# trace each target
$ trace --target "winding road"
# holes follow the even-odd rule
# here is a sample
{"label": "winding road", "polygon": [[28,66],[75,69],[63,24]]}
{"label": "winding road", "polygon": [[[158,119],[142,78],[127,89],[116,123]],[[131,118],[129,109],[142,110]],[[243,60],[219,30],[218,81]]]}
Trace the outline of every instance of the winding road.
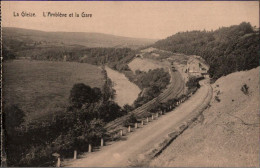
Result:
{"label": "winding road", "polygon": [[139,158],[144,153],[148,151],[155,145],[164,137],[168,135],[174,128],[178,127],[181,123],[185,122],[188,118],[195,114],[200,109],[204,106],[208,104],[211,98],[212,93],[212,89],[209,83],[208,79],[199,82],[201,86],[195,94],[187,100],[172,111],[145,125],[137,129],[125,136],[127,140],[123,140],[119,141],[107,146],[101,147],[101,150],[91,153],[85,154],[82,158],[75,160],[71,160],[62,166],[77,167],[123,167],[131,165],[130,159],[132,161]]}

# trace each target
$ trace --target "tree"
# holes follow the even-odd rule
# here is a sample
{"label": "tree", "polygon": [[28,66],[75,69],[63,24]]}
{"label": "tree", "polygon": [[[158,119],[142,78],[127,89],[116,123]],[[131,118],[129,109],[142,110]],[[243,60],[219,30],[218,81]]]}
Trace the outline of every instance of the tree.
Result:
{"label": "tree", "polygon": [[12,131],[20,126],[24,121],[25,114],[24,113],[21,109],[19,109],[17,105],[4,105],[4,111],[3,109],[4,119],[7,132],[8,130]]}
{"label": "tree", "polygon": [[93,89],[89,86],[82,83],[77,83],[79,84],[74,84],[74,85],[70,92],[70,96],[69,99],[72,107],[77,108],[81,108],[83,104],[87,104],[87,105],[91,103],[96,102],[100,99],[101,95],[101,92],[99,88],[93,88]]}
{"label": "tree", "polygon": [[187,81],[186,86],[189,88],[187,89],[199,88],[200,87],[199,82],[199,80],[202,80],[200,78],[192,77],[190,79],[189,77],[188,83]]}
{"label": "tree", "polygon": [[7,49],[7,46],[6,48],[4,44],[3,49],[3,54],[2,52],[3,57],[4,62],[6,60],[15,59],[16,57],[15,53],[11,50]]}
{"label": "tree", "polygon": [[127,126],[125,127],[131,126],[137,122],[138,122],[137,117],[134,113],[133,113],[132,112],[128,119],[124,122],[124,126]]}
{"label": "tree", "polygon": [[127,113],[133,110],[134,110],[134,108],[128,104],[125,104],[123,107],[123,108]]}
{"label": "tree", "polygon": [[4,146],[7,156],[7,164],[12,165],[17,164],[22,154],[22,152],[26,147],[26,145],[22,146],[21,143],[23,141],[20,135],[20,133],[24,133],[18,129],[24,121],[25,114],[24,113],[21,109],[19,109],[17,105],[8,105],[4,104],[3,115],[3,120],[4,124],[3,124],[5,132],[4,137]]}
{"label": "tree", "polygon": [[99,110],[99,117],[101,120],[102,118],[104,122],[108,122],[113,120],[124,115],[125,113],[118,104],[112,101],[106,101],[108,102],[103,102],[103,104],[101,108]]}
{"label": "tree", "polygon": [[83,131],[83,135],[85,140],[86,140],[90,143],[96,142],[98,141],[99,143],[100,138],[104,136],[106,132],[105,127],[104,129],[104,125],[105,125],[103,121],[99,119],[94,119],[89,122],[91,123],[84,123],[85,127]]}
{"label": "tree", "polygon": [[102,96],[102,93],[100,88],[95,87],[92,89],[93,93],[93,101],[95,102],[99,101]]}
{"label": "tree", "polygon": [[113,100],[115,96],[115,90],[113,88],[113,84],[111,80],[107,75],[107,73],[104,66],[102,66],[102,72],[104,76],[104,80],[105,80],[104,84],[102,88],[103,100],[105,102],[111,100]]}

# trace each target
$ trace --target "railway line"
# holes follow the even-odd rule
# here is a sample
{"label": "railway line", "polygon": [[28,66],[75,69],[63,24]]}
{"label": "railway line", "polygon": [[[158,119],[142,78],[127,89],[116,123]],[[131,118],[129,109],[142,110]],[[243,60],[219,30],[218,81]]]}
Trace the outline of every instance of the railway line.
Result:
{"label": "railway line", "polygon": [[129,118],[131,114],[135,114],[136,116],[140,116],[144,114],[146,112],[151,109],[154,103],[159,102],[167,101],[169,99],[177,97],[181,95],[183,90],[184,90],[184,84],[185,84],[180,72],[178,71],[172,71],[170,67],[169,66],[169,70],[171,77],[170,83],[164,91],[157,97],[153,99],[141,106],[131,112],[127,115],[121,117],[107,124],[105,127],[109,133],[114,132],[117,127],[121,125]]}
{"label": "railway line", "polygon": [[167,115],[161,115],[160,119],[149,122],[149,126],[143,126],[142,129],[137,129],[132,133],[127,135],[127,140],[118,141],[111,145],[102,146],[102,150],[95,152],[86,154],[82,157],[76,160],[70,160],[70,162],[64,163],[64,166],[69,167],[108,167],[124,167],[138,165],[142,159],[145,159],[145,153],[150,151],[161,142],[163,137],[168,136],[168,134],[172,132],[174,128],[179,128],[182,124],[188,120],[193,116],[198,114],[198,110],[202,109],[208,104],[211,99],[212,92],[209,83],[204,81],[205,82],[200,82],[201,86],[194,95],[187,100],[182,104],[175,109],[174,112],[167,113]]}

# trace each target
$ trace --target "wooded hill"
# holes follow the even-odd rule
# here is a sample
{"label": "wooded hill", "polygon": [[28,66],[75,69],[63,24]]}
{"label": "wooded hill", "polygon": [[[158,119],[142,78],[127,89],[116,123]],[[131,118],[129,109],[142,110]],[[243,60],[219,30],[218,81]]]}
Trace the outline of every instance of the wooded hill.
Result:
{"label": "wooded hill", "polygon": [[203,57],[210,66],[209,73],[212,78],[216,79],[224,75],[226,75],[236,71],[248,70],[259,66],[259,59],[258,55],[259,47],[259,31],[254,31],[254,28],[248,23],[244,22],[239,25],[236,25],[228,27],[222,27],[217,30],[213,31],[194,31],[180,32],[165,39],[157,41],[153,46],[153,47],[165,50],[179,53],[183,53],[189,55],[198,55]]}

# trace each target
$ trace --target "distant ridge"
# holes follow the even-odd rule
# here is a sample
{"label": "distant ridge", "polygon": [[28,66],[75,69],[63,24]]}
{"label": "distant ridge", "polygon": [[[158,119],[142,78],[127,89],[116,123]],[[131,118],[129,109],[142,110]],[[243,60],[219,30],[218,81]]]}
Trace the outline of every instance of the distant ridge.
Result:
{"label": "distant ridge", "polygon": [[61,43],[71,45],[80,45],[88,47],[117,47],[115,48],[128,47],[134,49],[148,45],[152,44],[158,40],[154,39],[136,38],[135,38],[119,36],[101,33],[83,32],[51,32],[36,30],[19,28],[11,27],[3,27],[2,29],[3,39],[9,39],[7,40],[13,39],[20,40],[24,41],[24,40],[36,42],[45,41],[49,43],[56,43],[54,44]]}

